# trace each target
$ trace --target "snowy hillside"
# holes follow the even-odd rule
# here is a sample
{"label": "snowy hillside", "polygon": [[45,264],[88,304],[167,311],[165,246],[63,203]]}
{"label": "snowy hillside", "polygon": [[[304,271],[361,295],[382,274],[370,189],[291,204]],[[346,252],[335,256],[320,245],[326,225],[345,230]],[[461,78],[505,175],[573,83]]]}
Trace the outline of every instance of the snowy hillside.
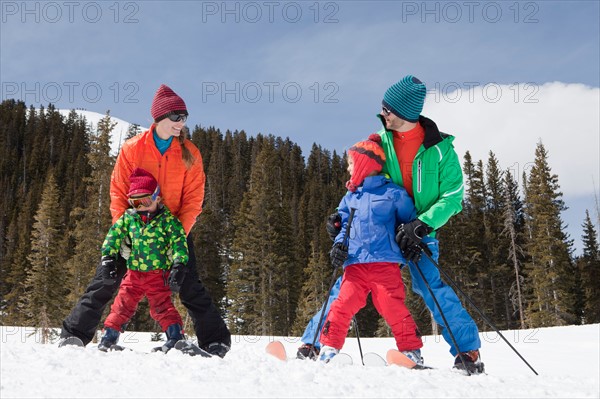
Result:
{"label": "snowy hillside", "polygon": [[[560,397],[599,398],[599,360],[600,324],[584,326],[575,326],[504,332],[505,337],[514,345],[538,372],[537,377],[494,332],[482,334],[482,357],[486,365],[487,375],[467,377],[450,371],[452,359],[447,352],[448,346],[437,337],[426,336],[423,352],[426,363],[439,369],[427,371],[412,371],[395,367],[360,367],[360,357],[355,339],[349,339],[343,351],[354,356],[355,366],[325,365],[309,361],[292,360],[285,363],[270,357],[263,352],[271,337],[235,336],[232,351],[223,359],[190,357],[176,351],[167,354],[147,353],[156,343],[150,342],[150,333],[125,333],[120,343],[136,351],[103,353],[91,345],[86,348],[59,348],[55,345],[40,345],[30,329],[1,326],[0,377],[0,397],[96,398],[105,397],[135,398],[192,397],[338,397],[343,398],[358,397],[381,398],[401,397],[522,398]],[[384,355],[387,349],[394,347],[392,338],[370,339],[362,338],[363,352],[376,352]],[[296,338],[285,338],[284,342],[290,356],[298,346]]]}
{"label": "snowy hillside", "polygon": [[[111,115],[111,120],[117,123],[112,133],[111,150],[112,155],[116,155],[120,147],[126,136],[131,123],[115,117]],[[79,115],[86,118],[87,124],[92,126],[94,132],[97,128],[98,122],[106,115],[95,112],[83,110],[75,110]],[[58,111],[66,118],[72,110],[60,109]],[[147,127],[140,126],[141,131],[147,130]]]}

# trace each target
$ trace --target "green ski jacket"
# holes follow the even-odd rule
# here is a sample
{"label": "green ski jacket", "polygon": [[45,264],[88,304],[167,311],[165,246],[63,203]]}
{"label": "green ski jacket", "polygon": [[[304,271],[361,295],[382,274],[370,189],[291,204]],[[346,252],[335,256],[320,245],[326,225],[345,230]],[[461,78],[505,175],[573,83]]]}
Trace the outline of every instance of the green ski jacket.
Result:
{"label": "green ski jacket", "polygon": [[[463,176],[461,167],[452,143],[455,137],[439,131],[436,124],[426,117],[420,116],[419,121],[425,131],[425,138],[417,153],[413,162],[413,189],[415,206],[417,210],[417,217],[435,230],[439,229],[454,215],[461,211],[464,192]],[[386,162],[382,171],[388,174],[394,183],[404,187],[399,164],[394,148],[392,131],[386,129],[384,117],[377,115],[384,127],[379,133],[382,139],[382,144],[386,157]]]}

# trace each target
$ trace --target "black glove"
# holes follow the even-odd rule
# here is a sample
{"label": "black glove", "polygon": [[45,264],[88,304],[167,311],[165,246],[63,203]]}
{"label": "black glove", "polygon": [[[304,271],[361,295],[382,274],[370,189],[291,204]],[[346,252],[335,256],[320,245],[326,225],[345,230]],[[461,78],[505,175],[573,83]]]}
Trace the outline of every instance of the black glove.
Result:
{"label": "black glove", "polygon": [[117,267],[115,258],[111,256],[103,256],[101,259],[101,265],[103,278],[110,280],[115,280],[117,276]]}
{"label": "black glove", "polygon": [[411,245],[404,251],[402,251],[403,255],[407,261],[412,261],[416,263],[420,260],[422,251],[422,247],[415,245]]}
{"label": "black glove", "polygon": [[331,265],[335,269],[342,266],[346,260],[348,256],[348,247],[341,243],[335,243],[332,248],[330,252]]}
{"label": "black glove", "polygon": [[171,291],[175,293],[179,293],[185,276],[186,270],[185,265],[181,263],[175,263],[172,268],[169,277],[168,281]]}
{"label": "black glove", "polygon": [[395,239],[403,253],[408,250],[410,246],[419,246],[423,238],[433,231],[431,227],[418,219],[416,219],[408,223],[398,226]]}
{"label": "black glove", "polygon": [[336,212],[328,216],[326,224],[326,229],[329,236],[332,241],[335,241],[335,239],[341,230],[342,225],[341,216]]}

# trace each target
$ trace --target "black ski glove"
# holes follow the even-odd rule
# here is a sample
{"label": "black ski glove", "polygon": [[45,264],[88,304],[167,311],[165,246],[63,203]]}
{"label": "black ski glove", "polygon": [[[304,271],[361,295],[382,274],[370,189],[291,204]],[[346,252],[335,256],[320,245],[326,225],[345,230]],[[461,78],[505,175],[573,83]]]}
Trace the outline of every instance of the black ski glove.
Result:
{"label": "black ski glove", "polygon": [[182,284],[185,277],[186,271],[185,265],[181,263],[175,263],[172,268],[169,277],[168,281],[170,289],[174,293],[179,293],[181,289]]}
{"label": "black ski glove", "polygon": [[410,245],[406,250],[402,251],[402,253],[407,262],[412,261],[416,263],[420,260],[422,251],[421,247],[417,245]]}
{"label": "black ski glove", "polygon": [[115,280],[117,276],[117,267],[115,258],[111,256],[102,256],[101,261],[102,275],[104,279],[109,280]]}
{"label": "black ski glove", "polygon": [[433,231],[433,229],[419,219],[417,219],[405,224],[401,224],[396,231],[396,241],[403,253],[408,250],[410,246],[419,246],[423,238]]}
{"label": "black ski glove", "polygon": [[331,266],[332,264],[333,269],[337,269],[338,267],[342,267],[348,256],[348,247],[341,243],[335,243],[332,248],[330,252]]}
{"label": "black ski glove", "polygon": [[326,224],[326,229],[329,236],[332,241],[335,241],[335,239],[341,230],[342,225],[341,216],[336,212],[328,216]]}

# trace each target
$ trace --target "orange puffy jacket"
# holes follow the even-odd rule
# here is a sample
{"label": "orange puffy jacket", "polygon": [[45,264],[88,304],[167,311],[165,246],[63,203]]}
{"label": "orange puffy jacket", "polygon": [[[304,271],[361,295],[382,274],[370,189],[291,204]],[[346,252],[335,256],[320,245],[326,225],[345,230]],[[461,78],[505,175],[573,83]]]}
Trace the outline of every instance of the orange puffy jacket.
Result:
{"label": "orange puffy jacket", "polygon": [[194,156],[194,164],[188,170],[182,158],[182,149],[177,137],[174,137],[170,146],[162,156],[154,143],[153,133],[154,125],[148,130],[126,141],[120,151],[111,178],[111,186],[110,190],[111,202],[110,207],[113,225],[129,206],[128,202],[129,178],[135,168],[140,167],[151,173],[157,180],[160,187],[160,194],[164,203],[174,215],[178,217],[188,235],[201,211],[204,197],[205,179],[201,154],[198,148],[189,140],[185,140],[185,145]]}

